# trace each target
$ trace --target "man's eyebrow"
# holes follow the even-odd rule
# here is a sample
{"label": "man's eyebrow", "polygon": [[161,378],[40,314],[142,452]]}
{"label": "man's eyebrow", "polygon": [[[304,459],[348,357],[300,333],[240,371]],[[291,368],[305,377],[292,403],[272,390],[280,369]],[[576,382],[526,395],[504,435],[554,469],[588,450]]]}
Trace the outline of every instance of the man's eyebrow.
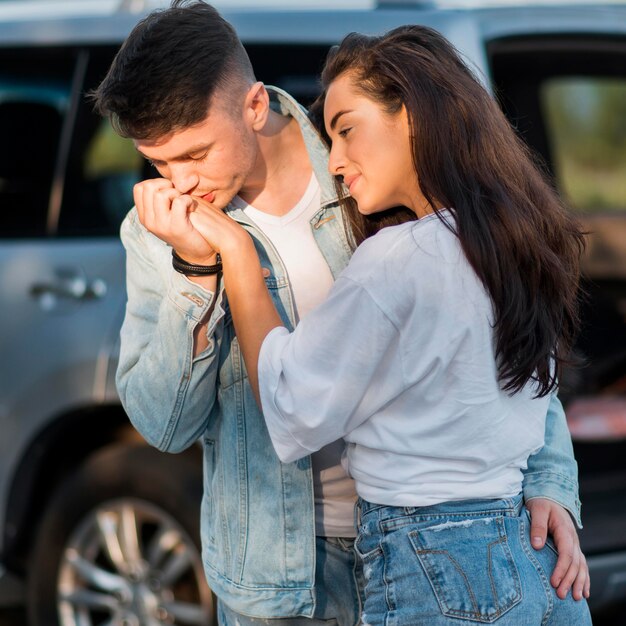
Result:
{"label": "man's eyebrow", "polygon": [[[181,154],[171,158],[170,161],[183,161],[188,159],[195,153],[206,151],[208,151],[212,145],[212,142],[207,144],[200,144],[196,146],[193,146]],[[160,159],[153,159],[146,155],[137,147],[137,150],[141,156],[150,161],[161,162]]]}
{"label": "man's eyebrow", "polygon": [[339,118],[340,117],[345,114],[352,112],[351,110],[340,110],[335,114],[331,120],[330,125],[330,130],[334,130],[335,127]]}
{"label": "man's eyebrow", "polygon": [[145,154],[138,148],[135,148],[139,155],[145,159],[152,162],[153,160]]}

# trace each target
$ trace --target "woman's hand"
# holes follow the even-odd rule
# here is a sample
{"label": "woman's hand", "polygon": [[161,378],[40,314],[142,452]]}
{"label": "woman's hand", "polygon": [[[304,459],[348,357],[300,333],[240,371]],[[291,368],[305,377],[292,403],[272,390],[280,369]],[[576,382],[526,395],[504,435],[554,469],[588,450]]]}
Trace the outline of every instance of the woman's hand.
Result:
{"label": "woman's hand", "polygon": [[564,599],[571,588],[573,599],[579,600],[590,596],[590,583],[589,572],[586,560],[581,550],[578,535],[571,517],[567,510],[555,502],[544,498],[534,498],[526,502],[526,506],[531,515],[531,543],[536,550],[543,548],[548,534],[552,537],[558,553],[558,560],[550,581],[552,585],[556,590],[559,598]]}
{"label": "woman's hand", "polygon": [[235,253],[243,247],[253,245],[252,240],[244,228],[222,211],[201,199],[186,195],[182,195],[172,201],[172,213],[186,214],[191,225],[203,238],[215,252],[219,252],[223,257]]}

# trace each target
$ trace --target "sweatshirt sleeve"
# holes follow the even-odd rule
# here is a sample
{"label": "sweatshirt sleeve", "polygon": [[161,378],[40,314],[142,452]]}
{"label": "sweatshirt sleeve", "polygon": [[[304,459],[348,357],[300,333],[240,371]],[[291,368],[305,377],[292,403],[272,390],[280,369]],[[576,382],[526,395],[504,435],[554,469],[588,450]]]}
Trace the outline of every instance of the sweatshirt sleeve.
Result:
{"label": "sweatshirt sleeve", "polygon": [[[368,291],[359,284],[341,276],[331,290],[328,299],[307,315],[291,334],[286,328],[280,327],[270,332],[264,340],[259,357],[259,384],[263,412],[276,453],[283,462],[291,462],[314,452],[354,430],[402,390],[403,377],[398,377],[399,335],[396,327]],[[396,367],[389,366],[395,359]]]}

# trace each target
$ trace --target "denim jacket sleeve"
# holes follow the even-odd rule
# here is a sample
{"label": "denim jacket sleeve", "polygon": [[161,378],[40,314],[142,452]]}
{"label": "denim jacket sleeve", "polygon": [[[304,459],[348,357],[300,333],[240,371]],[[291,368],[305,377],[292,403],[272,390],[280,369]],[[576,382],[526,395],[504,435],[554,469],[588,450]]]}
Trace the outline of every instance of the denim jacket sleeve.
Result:
{"label": "denim jacket sleeve", "polygon": [[565,415],[561,402],[554,392],[551,398],[546,421],[545,443],[543,448],[528,459],[528,467],[525,472],[523,484],[524,497],[527,501],[534,498],[544,498],[549,499],[559,504],[568,510],[578,527],[582,528],[580,513],[581,506],[578,494],[577,464],[574,458],[571,437],[566,422]]}
{"label": "denim jacket sleeve", "polygon": [[219,299],[212,311],[208,326],[209,345],[203,353],[193,359],[193,330],[211,308],[215,295],[172,270],[170,248],[143,227],[134,208],[122,223],[121,236],[127,255],[127,306],[121,333],[120,358],[116,376],[117,388],[123,405],[133,425],[150,444],[163,451],[180,452],[194,443],[206,428],[211,410],[215,403],[216,391],[218,342],[214,334],[224,315]]}

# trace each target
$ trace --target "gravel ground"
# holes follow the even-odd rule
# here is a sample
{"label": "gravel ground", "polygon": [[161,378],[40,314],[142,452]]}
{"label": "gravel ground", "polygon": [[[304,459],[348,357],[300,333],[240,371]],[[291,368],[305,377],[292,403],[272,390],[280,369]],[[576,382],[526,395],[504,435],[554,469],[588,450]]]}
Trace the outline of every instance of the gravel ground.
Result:
{"label": "gravel ground", "polygon": [[[593,622],[594,626],[626,626],[626,603],[625,605],[610,612],[602,615],[594,616]],[[26,626],[25,614],[23,610],[15,609],[5,609],[0,611],[0,626]]]}

